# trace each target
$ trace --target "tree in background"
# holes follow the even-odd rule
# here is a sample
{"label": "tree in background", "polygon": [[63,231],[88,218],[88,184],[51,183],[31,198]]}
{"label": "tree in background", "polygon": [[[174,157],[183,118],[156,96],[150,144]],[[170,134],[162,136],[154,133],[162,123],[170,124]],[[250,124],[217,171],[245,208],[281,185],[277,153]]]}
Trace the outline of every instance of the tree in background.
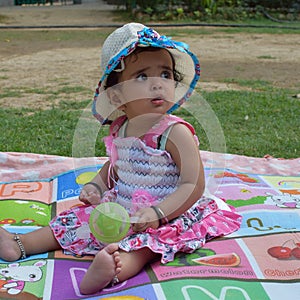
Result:
{"label": "tree in background", "polygon": [[209,19],[238,20],[249,18],[269,17],[271,20],[272,18],[270,14],[289,20],[295,20],[299,19],[300,4],[300,0],[168,0],[154,0],[150,1],[144,0],[125,0],[127,11],[133,16],[138,19],[159,20],[175,20],[190,19],[204,21]]}

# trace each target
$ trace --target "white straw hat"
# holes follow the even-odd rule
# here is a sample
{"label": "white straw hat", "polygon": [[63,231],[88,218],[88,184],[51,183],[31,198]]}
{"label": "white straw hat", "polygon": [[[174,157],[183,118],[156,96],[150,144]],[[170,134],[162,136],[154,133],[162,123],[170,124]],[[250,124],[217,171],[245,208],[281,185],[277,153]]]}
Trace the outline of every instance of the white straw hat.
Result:
{"label": "white straw hat", "polygon": [[[101,57],[101,63],[102,77],[99,82],[94,95],[93,108],[93,114],[102,124],[106,124],[114,120],[123,113],[116,108],[110,101],[105,89],[107,78],[111,72],[115,71],[119,72],[124,69],[123,60],[129,55],[138,47],[154,47],[167,49],[171,54],[175,62],[175,69],[182,75],[183,79],[177,86],[175,90],[175,103],[168,112],[169,114],[183,104],[191,95],[200,77],[200,66],[198,58],[189,50],[189,46],[182,42],[173,41],[172,39],[161,35],[154,30],[139,23],[129,23],[117,29],[107,37],[103,45]],[[116,70],[120,63],[123,68]]]}

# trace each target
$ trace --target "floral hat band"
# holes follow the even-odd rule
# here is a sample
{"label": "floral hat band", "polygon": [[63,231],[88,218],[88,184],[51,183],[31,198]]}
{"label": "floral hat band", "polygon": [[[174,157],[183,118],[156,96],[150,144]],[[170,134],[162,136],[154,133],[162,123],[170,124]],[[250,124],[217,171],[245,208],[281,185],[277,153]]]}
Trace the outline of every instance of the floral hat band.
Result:
{"label": "floral hat band", "polygon": [[178,85],[175,90],[175,103],[168,112],[169,114],[183,104],[191,95],[200,77],[200,66],[198,58],[193,53],[189,51],[189,47],[186,43],[175,41],[168,37],[159,35],[155,30],[138,23],[129,23],[114,31],[105,41],[102,48],[101,67],[103,74],[99,82],[94,95],[93,108],[92,108],[94,116],[98,119],[101,124],[105,124],[110,123],[123,113],[117,110],[110,102],[105,89],[107,78],[112,72],[122,72],[125,68],[124,59],[137,49],[137,47],[153,47],[166,49],[170,52],[174,60],[176,71],[182,75],[183,79],[180,83],[180,88]]}
{"label": "floral hat band", "polygon": [[139,39],[138,42],[139,45],[156,47],[163,48],[175,48],[181,51],[185,51],[185,49],[189,49],[189,46],[185,43],[183,42],[173,41],[171,37],[161,36],[155,31],[153,29],[145,27],[145,28],[137,33]]}

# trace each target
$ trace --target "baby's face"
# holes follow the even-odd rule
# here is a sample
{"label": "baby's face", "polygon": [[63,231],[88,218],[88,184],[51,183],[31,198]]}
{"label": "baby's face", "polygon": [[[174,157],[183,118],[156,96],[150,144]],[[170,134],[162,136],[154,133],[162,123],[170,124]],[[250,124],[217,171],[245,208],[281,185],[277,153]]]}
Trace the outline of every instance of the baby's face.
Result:
{"label": "baby's face", "polygon": [[170,53],[164,49],[159,49],[155,51],[144,51],[128,56],[125,60],[125,70],[121,72],[120,94],[122,107],[128,118],[132,118],[141,115],[141,114],[152,113],[164,114],[173,106],[175,93],[174,68],[172,59]]}

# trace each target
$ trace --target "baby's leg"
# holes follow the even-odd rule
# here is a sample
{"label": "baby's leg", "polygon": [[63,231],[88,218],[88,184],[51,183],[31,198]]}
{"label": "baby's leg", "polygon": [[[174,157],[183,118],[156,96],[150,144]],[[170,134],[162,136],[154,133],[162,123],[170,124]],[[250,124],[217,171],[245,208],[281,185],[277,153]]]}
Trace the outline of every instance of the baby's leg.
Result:
{"label": "baby's leg", "polygon": [[120,259],[120,254],[118,250],[118,244],[109,244],[109,245],[99,252],[98,252],[84,277],[80,285],[80,290],[81,294],[92,294],[97,292],[107,286],[120,271],[122,266]]}
{"label": "baby's leg", "polygon": [[145,265],[157,257],[157,255],[147,248],[145,248],[127,253],[123,251],[118,251],[118,244],[110,244],[97,254],[82,281],[80,287],[81,294],[92,294],[97,292],[106,287],[113,279],[116,275],[120,282],[124,281],[139,273]]}
{"label": "baby's leg", "polygon": [[[49,226],[44,227],[26,234],[18,234],[21,244],[23,245],[26,255],[30,255],[42,253],[56,250],[61,249],[52,232]],[[15,261],[21,258],[21,251],[20,247],[17,242],[14,238],[15,234],[11,233],[0,227],[0,258],[7,261]]]}

